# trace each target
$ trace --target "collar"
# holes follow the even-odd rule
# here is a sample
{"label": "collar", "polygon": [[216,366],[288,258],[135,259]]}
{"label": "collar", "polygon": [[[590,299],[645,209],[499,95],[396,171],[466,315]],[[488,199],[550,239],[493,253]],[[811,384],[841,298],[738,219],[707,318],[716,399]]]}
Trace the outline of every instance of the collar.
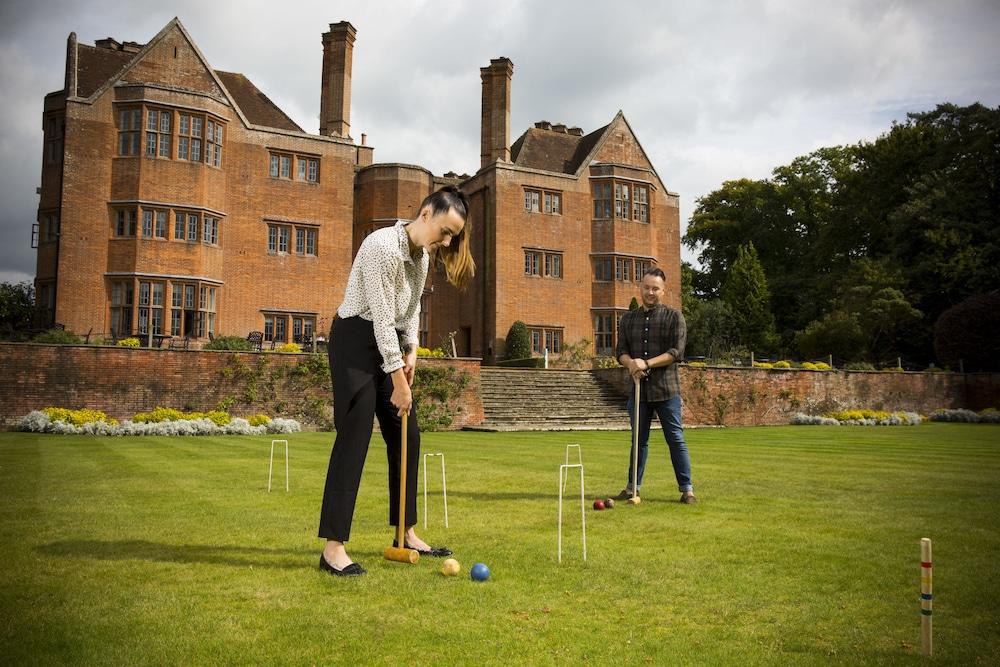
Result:
{"label": "collar", "polygon": [[[409,239],[405,227],[413,221],[399,219],[395,224],[395,228],[397,232],[400,253],[404,261],[414,263],[414,258],[409,249]],[[420,248],[420,259],[423,259],[427,252],[425,248]]]}

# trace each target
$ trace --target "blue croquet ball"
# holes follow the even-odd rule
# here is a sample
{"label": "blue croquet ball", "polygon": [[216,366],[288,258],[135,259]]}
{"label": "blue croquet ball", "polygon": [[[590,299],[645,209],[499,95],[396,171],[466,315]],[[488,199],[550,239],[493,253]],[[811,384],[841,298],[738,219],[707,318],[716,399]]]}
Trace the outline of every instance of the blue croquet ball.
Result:
{"label": "blue croquet ball", "polygon": [[483,563],[477,563],[472,566],[470,573],[471,579],[475,581],[486,581],[490,575],[490,569]]}

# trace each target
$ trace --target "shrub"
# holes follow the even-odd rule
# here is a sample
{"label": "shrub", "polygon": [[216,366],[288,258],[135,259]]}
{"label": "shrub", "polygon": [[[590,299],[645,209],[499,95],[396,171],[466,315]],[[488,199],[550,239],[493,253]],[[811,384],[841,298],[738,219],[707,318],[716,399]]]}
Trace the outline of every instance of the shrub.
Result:
{"label": "shrub", "polygon": [[932,366],[927,368],[922,372],[929,373],[941,373],[946,371],[943,368],[935,366]]}
{"label": "shrub", "polygon": [[707,366],[706,362],[700,361],[696,361],[692,362],[688,362],[687,366],[694,368],[704,368]]}
{"label": "shrub", "polygon": [[791,362],[783,360],[781,360],[773,363],[773,368],[780,369],[788,369],[792,367]]}
{"label": "shrub", "polygon": [[532,356],[530,337],[527,327],[523,322],[518,320],[513,323],[508,331],[505,343],[505,358],[509,360],[522,359],[528,358]]}
{"label": "shrub", "polygon": [[753,365],[754,368],[769,369],[773,369],[775,364],[768,362],[757,362],[755,361]]}
{"label": "shrub", "polygon": [[951,422],[978,423],[1000,423],[1000,413],[994,408],[987,408],[979,413],[966,409],[940,409],[931,414],[930,421]]}
{"label": "shrub", "polygon": [[299,432],[302,426],[296,420],[276,418],[263,424],[253,425],[248,419],[236,418],[221,425],[208,418],[183,419],[144,423],[127,420],[119,423],[114,420],[106,421],[91,421],[78,425],[59,419],[52,419],[43,411],[33,411],[20,420],[19,427],[22,431],[45,433],[114,436],[138,435],[143,436],[190,435],[222,435],[226,434],[249,435],[277,434]]}
{"label": "shrub", "polygon": [[302,350],[300,345],[296,343],[292,342],[288,342],[281,345],[275,348],[274,352],[281,353],[292,353],[296,354],[301,353]]}
{"label": "shrub", "polygon": [[847,370],[860,371],[875,371],[876,369],[874,365],[868,362],[851,362],[844,365],[843,369]]}
{"label": "shrub", "polygon": [[270,417],[264,414],[251,415],[247,420],[251,426],[258,426],[265,425],[271,421]]}
{"label": "shrub", "polygon": [[887,372],[902,373],[904,368],[897,366],[887,366],[880,369],[883,372]]}
{"label": "shrub", "polygon": [[41,411],[53,422],[59,421],[79,427],[92,422],[104,422],[110,424],[117,424],[117,421],[108,417],[104,412],[90,409],[83,409],[75,410],[63,408],[47,407]]}
{"label": "shrub", "polygon": [[824,362],[814,362],[815,370],[822,371],[827,371],[831,370],[831,366]]}
{"label": "shrub", "polygon": [[140,347],[140,340],[135,337],[128,337],[118,341],[117,346],[131,348],[136,348]]}
{"label": "shrub", "polygon": [[37,335],[32,342],[48,344],[82,344],[82,339],[71,332],[57,328],[53,328]]}
{"label": "shrub", "polygon": [[598,369],[603,369],[616,368],[620,366],[617,360],[612,357],[604,356],[594,357],[593,362],[593,368]]}
{"label": "shrub", "polygon": [[791,420],[791,424],[796,425],[823,425],[838,426],[841,424],[837,420],[827,417],[809,415],[802,413],[796,413]]}
{"label": "shrub", "polygon": [[432,349],[421,347],[417,347],[417,356],[423,358],[445,358],[445,351],[439,347]]}
{"label": "shrub", "polygon": [[139,413],[133,416],[132,421],[139,423],[157,423],[165,421],[173,421],[183,419],[184,415],[180,411],[173,409],[161,407],[157,407],[153,410],[146,413]]}
{"label": "shrub", "polygon": [[1000,370],[1000,338],[995,334],[1000,326],[1000,293],[973,295],[940,314],[934,327],[934,346],[936,355],[941,364],[953,368],[959,368],[961,360],[966,371],[983,371]]}
{"label": "shrub", "polygon": [[248,341],[243,337],[226,335],[217,337],[202,348],[208,350],[250,351],[251,347]]}
{"label": "shrub", "polygon": [[818,370],[817,365],[811,362],[804,362],[799,366],[803,369],[808,370]]}

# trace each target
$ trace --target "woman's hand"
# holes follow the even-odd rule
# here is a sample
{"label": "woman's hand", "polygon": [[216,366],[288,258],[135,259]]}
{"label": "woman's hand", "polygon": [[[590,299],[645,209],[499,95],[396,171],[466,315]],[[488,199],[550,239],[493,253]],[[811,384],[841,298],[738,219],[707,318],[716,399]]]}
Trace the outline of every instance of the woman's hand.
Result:
{"label": "woman's hand", "polygon": [[404,366],[403,369],[408,384],[412,387],[415,377],[415,367],[417,359],[417,355],[416,348],[414,347],[403,355]]}
{"label": "woman's hand", "polygon": [[389,400],[398,411],[397,415],[401,417],[410,411],[412,404],[412,393],[404,369],[400,368],[392,373],[393,391]]}

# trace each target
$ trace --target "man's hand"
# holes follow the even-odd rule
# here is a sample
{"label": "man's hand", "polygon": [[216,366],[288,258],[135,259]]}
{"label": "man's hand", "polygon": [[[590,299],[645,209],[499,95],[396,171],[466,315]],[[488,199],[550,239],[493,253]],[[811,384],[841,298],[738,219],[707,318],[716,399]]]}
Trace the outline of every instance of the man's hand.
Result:
{"label": "man's hand", "polygon": [[646,376],[649,367],[645,360],[639,359],[629,359],[627,367],[630,374],[634,379],[641,379]]}
{"label": "man's hand", "polygon": [[415,367],[417,359],[416,347],[411,347],[403,356],[404,365],[403,369],[408,385],[412,386],[415,378]]}

